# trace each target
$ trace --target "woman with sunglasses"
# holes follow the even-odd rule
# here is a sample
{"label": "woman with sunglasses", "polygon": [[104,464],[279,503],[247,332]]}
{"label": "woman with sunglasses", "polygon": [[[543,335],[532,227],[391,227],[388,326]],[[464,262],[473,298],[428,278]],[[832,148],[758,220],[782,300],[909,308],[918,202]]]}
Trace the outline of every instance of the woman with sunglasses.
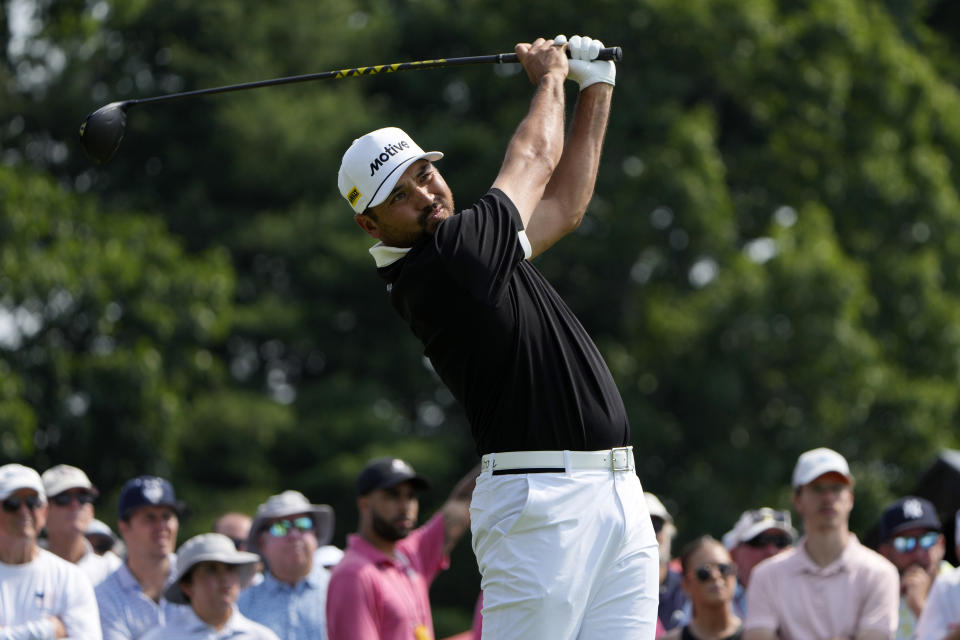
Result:
{"label": "woman with sunglasses", "polygon": [[692,617],[685,626],[672,629],[662,638],[672,640],[739,640],[742,636],[742,620],[734,613],[732,604],[736,586],[737,571],[728,552],[721,542],[708,535],[704,535],[687,544],[681,552],[680,557],[683,574],[683,586],[692,603]]}

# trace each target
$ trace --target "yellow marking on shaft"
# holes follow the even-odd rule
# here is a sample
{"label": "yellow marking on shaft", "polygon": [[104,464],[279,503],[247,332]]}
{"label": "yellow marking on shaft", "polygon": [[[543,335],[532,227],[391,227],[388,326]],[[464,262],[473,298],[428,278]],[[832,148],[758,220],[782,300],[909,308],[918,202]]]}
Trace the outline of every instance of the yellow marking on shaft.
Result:
{"label": "yellow marking on shaft", "polygon": [[380,73],[391,73],[406,68],[420,66],[441,64],[447,61],[445,59],[437,59],[431,60],[417,61],[405,63],[395,63],[384,65],[380,65],[369,67],[361,67],[349,69],[342,69],[335,72],[334,79],[342,79],[348,77],[355,77],[365,75],[374,75]]}

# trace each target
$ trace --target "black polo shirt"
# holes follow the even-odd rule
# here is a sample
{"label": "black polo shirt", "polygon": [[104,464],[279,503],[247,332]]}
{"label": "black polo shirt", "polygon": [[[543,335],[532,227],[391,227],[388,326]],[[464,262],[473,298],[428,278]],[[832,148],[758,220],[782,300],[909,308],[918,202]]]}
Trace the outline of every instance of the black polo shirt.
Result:
{"label": "black polo shirt", "polygon": [[476,205],[440,223],[434,235],[421,239],[404,257],[377,270],[389,284],[391,302],[423,344],[431,364],[466,411],[478,453],[529,450],[597,450],[629,444],[629,424],[621,398],[605,362],[580,322],[542,275],[527,260],[518,235],[523,223],[513,203],[500,191],[492,188]]}

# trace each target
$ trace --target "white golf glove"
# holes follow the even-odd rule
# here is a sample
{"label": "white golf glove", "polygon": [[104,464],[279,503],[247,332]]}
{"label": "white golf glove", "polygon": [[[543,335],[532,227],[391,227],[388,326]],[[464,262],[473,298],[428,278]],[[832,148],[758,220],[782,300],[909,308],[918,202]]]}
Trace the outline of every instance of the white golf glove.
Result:
{"label": "white golf glove", "polygon": [[581,92],[592,84],[600,82],[615,85],[616,68],[613,61],[599,61],[595,60],[603,46],[603,42],[584,36],[573,35],[568,42],[565,36],[561,34],[555,38],[554,43],[558,45],[568,44],[569,60],[569,68],[568,77],[578,83]]}

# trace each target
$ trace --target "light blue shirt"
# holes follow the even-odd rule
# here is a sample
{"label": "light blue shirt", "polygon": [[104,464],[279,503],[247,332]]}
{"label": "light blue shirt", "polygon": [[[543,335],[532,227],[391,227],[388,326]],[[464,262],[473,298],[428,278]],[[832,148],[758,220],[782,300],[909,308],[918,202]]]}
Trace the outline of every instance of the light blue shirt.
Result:
{"label": "light blue shirt", "polygon": [[[156,603],[144,593],[125,562],[95,588],[104,640],[136,640],[153,628],[169,622],[186,611],[192,611],[186,606],[173,604],[162,598]],[[170,578],[175,574],[175,555],[170,554]]]}
{"label": "light blue shirt", "polygon": [[239,609],[247,617],[271,629],[282,640],[326,640],[325,604],[330,573],[323,567],[316,563],[310,574],[293,586],[276,580],[268,570],[262,582],[243,591],[238,600]]}
{"label": "light blue shirt", "polygon": [[233,613],[225,625],[218,631],[199,618],[191,608],[181,616],[162,627],[155,627],[144,636],[142,640],[278,640],[277,636],[268,628],[246,618],[234,607]]}

